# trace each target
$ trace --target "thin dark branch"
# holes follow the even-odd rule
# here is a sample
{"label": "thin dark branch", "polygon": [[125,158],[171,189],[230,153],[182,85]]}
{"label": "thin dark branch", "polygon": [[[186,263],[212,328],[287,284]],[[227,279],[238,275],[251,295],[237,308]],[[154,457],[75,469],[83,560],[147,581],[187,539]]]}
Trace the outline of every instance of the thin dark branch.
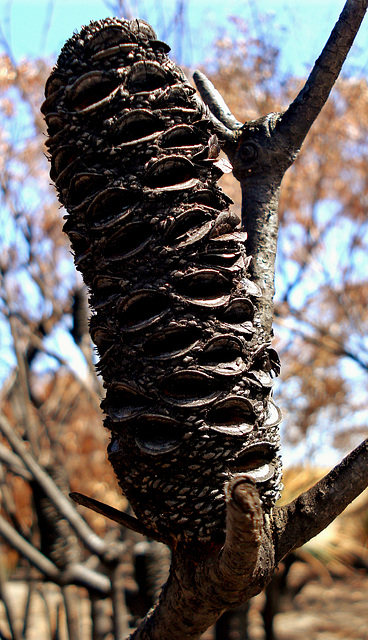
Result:
{"label": "thin dark branch", "polygon": [[81,506],[88,508],[133,531],[168,544],[170,543],[170,539],[164,539],[136,518],[124,512],[122,512],[112,507],[78,492],[71,492],[69,495],[71,499]]}
{"label": "thin dark branch", "polygon": [[310,489],[302,494],[290,504],[283,507],[278,508],[275,514],[275,520],[277,529],[276,542],[276,562],[280,562],[283,557],[312,538],[329,525],[366,487],[368,483],[368,438],[347,456],[328,474]]}
{"label": "thin dark branch", "polygon": [[278,130],[283,134],[295,151],[299,149],[311,126],[323,107],[338,76],[363,19],[368,5],[368,0],[347,0],[342,12],[334,28],[305,85],[296,98],[284,114],[278,126]]}

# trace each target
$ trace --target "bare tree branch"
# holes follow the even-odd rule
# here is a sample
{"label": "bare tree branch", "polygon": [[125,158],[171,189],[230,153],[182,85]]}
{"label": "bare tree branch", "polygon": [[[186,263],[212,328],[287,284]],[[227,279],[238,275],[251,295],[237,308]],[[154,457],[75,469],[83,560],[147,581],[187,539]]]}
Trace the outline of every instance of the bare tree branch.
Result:
{"label": "bare tree branch", "polygon": [[0,535],[15,549],[45,576],[49,580],[62,585],[77,584],[89,589],[105,594],[111,593],[111,584],[108,577],[95,571],[84,565],[79,563],[72,564],[62,573],[53,562],[48,559],[45,555],[20,535],[15,529],[4,517],[0,515]]}
{"label": "bare tree branch", "polygon": [[129,633],[129,613],[126,605],[125,596],[125,578],[121,566],[115,565],[110,572],[111,586],[112,600],[113,618],[114,638],[126,638]]}
{"label": "bare tree branch", "polygon": [[338,76],[363,19],[368,5],[368,0],[347,0],[342,12],[321,54],[317,60],[311,73],[305,85],[296,98],[283,115],[278,127],[279,131],[287,138],[288,142],[296,152],[299,149],[311,126],[327,100],[331,90]]}
{"label": "bare tree branch", "polygon": [[96,591],[106,595],[111,592],[111,584],[110,580],[107,576],[92,569],[84,564],[77,563],[73,563],[63,572],[62,579],[62,584],[74,584],[82,586],[90,590]]}
{"label": "bare tree branch", "polygon": [[42,573],[48,579],[57,583],[60,581],[61,575],[60,571],[50,560],[31,544],[27,541],[0,515],[0,535],[14,548]]}
{"label": "bare tree branch", "polygon": [[228,608],[235,606],[249,596],[249,589],[253,595],[263,588],[264,578],[258,559],[264,554],[260,550],[264,545],[268,545],[269,536],[265,532],[268,528],[268,522],[262,522],[263,518],[258,493],[252,480],[240,474],[234,477],[227,486],[227,525],[226,540],[223,548],[204,545],[197,550],[185,546],[179,547],[174,551],[169,580],[163,589],[158,605],[132,635],[130,640],[168,640],[174,637],[181,640],[195,640]]}
{"label": "bare tree branch", "polygon": [[91,551],[99,556],[104,556],[108,550],[108,545],[95,534],[94,532],[78,513],[70,501],[64,495],[46,472],[40,466],[33,457],[26,449],[24,443],[15,432],[4,416],[0,414],[0,430],[6,438],[13,449],[21,459],[26,467],[37,481],[43,489],[60,513],[65,517],[84,543]]}
{"label": "bare tree branch", "polygon": [[168,544],[171,542],[168,538],[163,540],[161,536],[158,536],[156,532],[152,530],[136,518],[124,512],[122,512],[112,507],[78,492],[71,492],[68,496],[77,503],[90,509],[131,530]]}
{"label": "bare tree branch", "polygon": [[79,598],[74,585],[62,586],[62,591],[68,635],[68,640],[81,640],[80,629],[80,605]]}
{"label": "bare tree branch", "polygon": [[237,477],[225,487],[225,494],[229,506],[227,513],[226,540],[220,557],[219,568],[229,589],[233,590],[230,583],[234,582],[235,589],[240,575],[252,572],[257,560],[259,547],[261,543],[263,522],[262,508],[255,485],[246,478]]}
{"label": "bare tree branch", "polygon": [[214,117],[221,123],[224,125],[229,141],[235,141],[236,139],[235,131],[239,129],[243,126],[233,115],[219,92],[208,78],[201,71],[196,70],[193,75],[194,81],[203,101],[209,108]]}
{"label": "bare tree branch", "polygon": [[13,640],[23,640],[22,627],[22,623],[20,618],[15,614],[13,600],[9,596],[7,591],[7,587],[5,575],[5,570],[4,565],[0,562],[0,598],[4,605],[6,615],[8,622],[11,635]]}
{"label": "bare tree branch", "polygon": [[[215,119],[224,127],[222,142],[232,164],[234,176],[240,181],[242,190],[242,222],[248,234],[246,246],[253,259],[251,265],[252,278],[261,287],[262,297],[259,301],[259,312],[260,320],[266,334],[270,332],[273,318],[274,273],[278,228],[277,212],[280,186],[284,173],[294,161],[304,138],[326,101],[352,44],[366,11],[368,0],[347,0],[341,15],[311,73],[305,86],[284,114],[271,114],[253,122],[248,122],[240,129],[236,120],[212,84],[203,74],[196,72],[195,81],[204,101],[209,107]],[[221,139],[221,130],[217,132]]]}
{"label": "bare tree branch", "polygon": [[275,523],[277,531],[276,548],[276,562],[281,561],[283,557],[315,536],[332,522],[346,507],[355,498],[367,487],[368,483],[368,438],[347,456],[328,474],[309,490],[302,494],[298,498],[288,505],[278,508],[275,514]]}
{"label": "bare tree branch", "polygon": [[9,469],[13,473],[20,476],[24,479],[28,481],[32,480],[32,474],[27,471],[19,457],[2,444],[0,444],[0,459]]}

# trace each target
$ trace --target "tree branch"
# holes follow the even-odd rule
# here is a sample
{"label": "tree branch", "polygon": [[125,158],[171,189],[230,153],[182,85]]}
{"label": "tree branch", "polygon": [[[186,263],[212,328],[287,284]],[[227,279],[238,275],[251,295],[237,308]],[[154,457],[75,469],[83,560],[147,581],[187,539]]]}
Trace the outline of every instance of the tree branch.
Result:
{"label": "tree branch", "polygon": [[347,0],[342,12],[321,54],[317,60],[311,73],[303,88],[284,114],[278,125],[278,129],[295,151],[299,149],[311,126],[323,107],[338,76],[363,19],[368,5],[368,0]]}
{"label": "tree branch", "polygon": [[219,569],[227,585],[234,583],[230,590],[234,591],[239,580],[239,576],[252,572],[257,561],[259,547],[262,539],[263,515],[258,493],[254,484],[246,478],[241,479],[237,478],[229,482],[225,487],[225,494],[228,505],[227,514],[226,539],[225,544],[220,556]]}
{"label": "tree branch", "polygon": [[12,640],[21,640],[25,637],[22,633],[22,622],[16,614],[14,610],[14,602],[12,597],[9,597],[6,581],[6,573],[4,564],[0,561],[0,598],[3,603],[5,610],[6,615]]}
{"label": "tree branch", "polygon": [[259,320],[266,336],[270,334],[273,316],[274,273],[278,228],[278,210],[279,189],[284,173],[293,162],[305,137],[326,101],[352,44],[366,11],[368,0],[348,0],[333,30],[304,87],[284,114],[272,113],[256,121],[247,122],[241,128],[220,95],[209,80],[200,72],[195,72],[194,79],[204,102],[209,106],[214,118],[225,129],[224,133],[218,132],[233,168],[234,176],[240,181],[242,190],[242,223],[248,234],[247,251],[252,257],[250,268],[253,281],[261,288],[262,295],[257,303]]}
{"label": "tree branch", "polygon": [[0,515],[0,535],[15,549],[43,574],[49,580],[53,582],[59,583],[61,574],[58,568],[45,556],[42,553],[26,540]]}
{"label": "tree branch", "polygon": [[62,580],[63,584],[73,584],[82,586],[90,590],[94,590],[106,595],[111,592],[111,583],[109,578],[105,575],[94,570],[83,564],[77,563],[73,563],[66,568],[62,575]]}
{"label": "tree branch", "polygon": [[49,580],[58,584],[77,584],[89,589],[93,589],[107,595],[111,590],[111,584],[108,577],[95,571],[84,565],[79,563],[74,563],[68,566],[64,572],[60,571],[57,566],[40,551],[20,535],[16,530],[4,517],[0,515],[0,536],[4,538],[10,546],[15,549],[35,567]]}
{"label": "tree branch", "polygon": [[19,437],[3,415],[0,415],[0,430],[6,438],[13,449],[21,459],[25,466],[40,485],[58,510],[67,520],[87,547],[94,553],[100,557],[105,555],[108,551],[112,552],[104,541],[100,539],[79,514],[69,500],[64,495],[50,477],[27,450],[23,441]]}
{"label": "tree branch", "polygon": [[0,461],[6,465],[13,474],[21,476],[25,480],[29,482],[34,478],[28,471],[23,464],[19,457],[11,451],[4,445],[0,443]]}
{"label": "tree branch", "polygon": [[329,525],[368,485],[368,438],[347,456],[329,473],[310,489],[302,494],[288,505],[278,508],[275,513],[276,537],[276,561],[280,562],[283,557],[312,538]]}
{"label": "tree branch", "polygon": [[168,538],[164,539],[135,517],[129,515],[99,501],[78,492],[72,492],[68,495],[73,501],[80,505],[90,509],[131,530],[145,536],[150,537],[166,544],[170,544],[171,540]]}
{"label": "tree branch", "polygon": [[214,86],[212,82],[200,71],[196,70],[193,75],[193,79],[197,89],[204,103],[209,107],[211,114],[215,117],[217,122],[222,124],[225,129],[224,134],[226,138],[230,142],[234,142],[236,138],[235,132],[243,126],[233,115],[219,92]]}

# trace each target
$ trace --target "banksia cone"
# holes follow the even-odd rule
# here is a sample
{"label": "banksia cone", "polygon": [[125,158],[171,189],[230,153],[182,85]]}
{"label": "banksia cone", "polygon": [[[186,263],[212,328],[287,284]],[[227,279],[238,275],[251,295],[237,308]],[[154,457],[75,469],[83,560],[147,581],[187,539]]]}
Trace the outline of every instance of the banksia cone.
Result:
{"label": "banksia cone", "polygon": [[219,145],[208,113],[181,70],[167,57],[169,49],[145,22],[107,19],[85,27],[67,42],[46,85],[46,99],[42,107],[48,127],[51,174],[68,215],[64,228],[71,241],[77,267],[89,289],[92,311],[90,331],[100,357],[98,366],[106,387],[106,397],[102,404],[111,438],[108,454],[119,481],[136,514],[151,536],[166,541],[204,542],[221,540],[225,524],[224,482],[234,473],[244,473],[256,481],[265,511],[271,508],[280,492],[279,428],[280,412],[272,400],[272,377],[278,373],[278,358],[263,333],[257,315],[257,303],[263,292],[246,276],[250,261],[244,247],[246,232],[229,208],[231,201],[216,184],[225,162],[218,158]]}

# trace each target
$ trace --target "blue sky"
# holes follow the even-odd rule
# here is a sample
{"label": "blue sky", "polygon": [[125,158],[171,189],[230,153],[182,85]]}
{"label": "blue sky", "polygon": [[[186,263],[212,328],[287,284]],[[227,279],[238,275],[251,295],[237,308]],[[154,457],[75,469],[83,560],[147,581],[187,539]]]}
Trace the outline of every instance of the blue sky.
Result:
{"label": "blue sky", "polygon": [[[302,75],[319,54],[344,4],[344,0],[258,0],[187,0],[186,19],[190,29],[185,37],[186,63],[192,66],[211,56],[210,45],[217,35],[224,35],[229,27],[228,16],[237,15],[249,23],[251,29],[267,31],[266,23],[258,23],[257,14],[267,13],[275,16],[272,32],[267,34],[283,53],[283,69]],[[2,32],[10,43],[16,59],[26,56],[49,56],[54,60],[66,39],[83,24],[112,14],[108,7],[112,2],[101,0],[0,0],[0,21]],[[130,0],[130,5],[134,13],[150,21],[161,39],[175,39],[173,16],[178,0]],[[366,46],[368,26],[362,28],[355,46],[355,52],[361,49],[359,64],[360,68],[367,65],[368,57]]]}

